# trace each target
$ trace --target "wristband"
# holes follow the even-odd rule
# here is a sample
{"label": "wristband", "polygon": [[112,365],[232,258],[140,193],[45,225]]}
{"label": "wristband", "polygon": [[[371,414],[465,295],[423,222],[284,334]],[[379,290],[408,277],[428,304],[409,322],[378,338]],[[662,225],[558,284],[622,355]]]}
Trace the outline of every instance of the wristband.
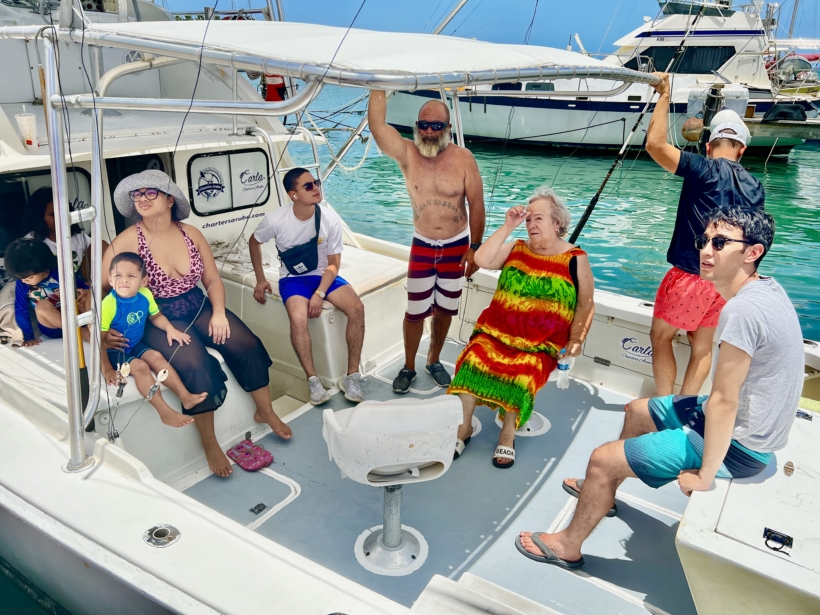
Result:
{"label": "wristband", "polygon": [[315,294],[319,295],[322,300],[324,300],[326,297],[326,293],[317,289],[315,292]]}
{"label": "wristband", "polygon": [[474,251],[479,249],[482,244],[482,242],[478,242],[476,243],[471,243],[469,246],[470,249],[474,250]]}

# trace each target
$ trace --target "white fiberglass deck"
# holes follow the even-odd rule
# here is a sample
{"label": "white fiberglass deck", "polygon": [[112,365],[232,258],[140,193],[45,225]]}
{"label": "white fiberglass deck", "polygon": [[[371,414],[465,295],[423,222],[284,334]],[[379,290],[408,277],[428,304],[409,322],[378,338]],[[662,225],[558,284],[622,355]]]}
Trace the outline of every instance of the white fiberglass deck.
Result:
{"label": "white fiberglass deck", "polygon": [[[630,479],[618,493],[619,516],[604,520],[583,547],[587,565],[579,572],[570,572],[534,562],[518,554],[513,543],[519,530],[557,530],[570,520],[576,502],[560,488],[563,477],[583,475],[590,452],[601,443],[616,438],[622,425],[625,396],[574,380],[568,390],[560,391],[551,381],[537,398],[536,411],[549,421],[549,430],[541,436],[516,438],[517,461],[510,470],[495,469],[490,462],[499,429],[489,408],[479,407],[476,414],[483,426],[445,476],[427,483],[406,485],[403,490],[402,523],[420,531],[429,544],[429,557],[418,571],[403,577],[378,576],[367,571],[354,559],[354,543],[359,534],[382,521],[382,491],[342,478],[321,436],[322,408],[342,409],[351,405],[339,393],[323,408],[306,407],[287,418],[294,431],[294,439],[286,444],[271,434],[259,441],[274,454],[274,463],[262,473],[250,474],[235,466],[234,475],[225,481],[213,475],[191,486],[190,481],[179,481],[186,494],[266,537],[336,572],[409,607],[436,573],[456,580],[467,571],[565,614],[646,613],[695,614],[695,610],[675,548],[674,537],[687,501],[674,484],[656,491]],[[400,358],[375,370],[364,379],[362,388],[367,399],[396,399],[389,384],[400,366]],[[443,394],[422,371],[408,396],[420,398]],[[451,371],[461,347],[448,342],[442,359]]]}

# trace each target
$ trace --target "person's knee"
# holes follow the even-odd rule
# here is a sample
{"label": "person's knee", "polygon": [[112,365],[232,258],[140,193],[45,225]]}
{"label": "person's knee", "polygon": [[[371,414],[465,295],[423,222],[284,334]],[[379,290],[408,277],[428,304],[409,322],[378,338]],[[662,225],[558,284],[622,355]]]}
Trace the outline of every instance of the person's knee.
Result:
{"label": "person's knee", "polygon": [[130,363],[130,373],[136,378],[141,376],[150,375],[150,367],[146,362],[141,359],[133,359]]}
{"label": "person's knee", "polygon": [[365,309],[363,304],[361,300],[356,296],[356,300],[350,305],[345,313],[350,321],[359,322],[364,322],[365,314]]}
{"label": "person's knee", "polygon": [[648,411],[648,398],[641,398],[633,400],[626,404],[624,409],[627,416],[627,420],[637,415],[645,415]]}
{"label": "person's knee", "polygon": [[307,310],[301,310],[295,309],[288,311],[288,315],[292,332],[293,331],[306,331],[308,327],[308,317]]}
{"label": "person's knee", "polygon": [[658,321],[657,319],[653,321],[650,331],[650,339],[653,346],[661,344],[671,344],[677,332],[675,328],[664,321]]}
{"label": "person's knee", "polygon": [[587,478],[595,476],[602,478],[608,478],[615,475],[614,469],[619,464],[615,463],[617,454],[616,447],[617,443],[612,442],[597,447],[591,454],[587,472]]}

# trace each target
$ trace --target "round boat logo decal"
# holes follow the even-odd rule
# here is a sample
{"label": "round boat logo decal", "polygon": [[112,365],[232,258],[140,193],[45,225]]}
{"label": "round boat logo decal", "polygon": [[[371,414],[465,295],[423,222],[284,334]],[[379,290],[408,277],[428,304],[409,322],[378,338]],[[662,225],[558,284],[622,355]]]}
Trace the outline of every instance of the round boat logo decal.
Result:
{"label": "round boat logo decal", "polygon": [[197,195],[203,197],[208,200],[224,193],[225,188],[223,179],[220,172],[216,169],[212,167],[208,167],[199,172],[198,187],[196,191]]}

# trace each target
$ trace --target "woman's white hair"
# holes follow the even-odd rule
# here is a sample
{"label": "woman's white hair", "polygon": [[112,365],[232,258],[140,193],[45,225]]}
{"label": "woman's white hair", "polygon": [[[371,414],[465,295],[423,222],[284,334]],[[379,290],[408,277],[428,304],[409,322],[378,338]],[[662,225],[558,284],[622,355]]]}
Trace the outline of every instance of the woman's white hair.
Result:
{"label": "woman's white hair", "polygon": [[556,194],[550,187],[542,186],[535,190],[533,194],[528,198],[527,203],[529,205],[538,200],[547,200],[551,202],[551,219],[559,224],[558,236],[562,238],[568,234],[568,228],[571,223],[571,218],[570,213],[565,203]]}

